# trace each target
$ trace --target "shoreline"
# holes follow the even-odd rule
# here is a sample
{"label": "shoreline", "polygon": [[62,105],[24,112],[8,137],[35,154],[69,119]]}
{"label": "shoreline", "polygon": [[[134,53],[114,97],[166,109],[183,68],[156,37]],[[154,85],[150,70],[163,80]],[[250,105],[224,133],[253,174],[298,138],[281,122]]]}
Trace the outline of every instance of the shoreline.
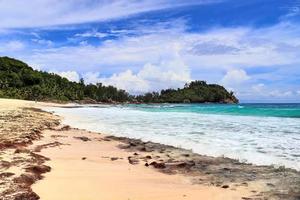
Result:
{"label": "shoreline", "polygon": [[[33,138],[34,142],[29,146],[24,143],[24,148],[32,155],[38,155],[41,159],[36,163],[43,168],[31,170],[37,176],[29,186],[27,193],[33,183],[33,191],[45,199],[49,189],[55,188],[53,183],[58,182],[62,174],[56,175],[58,171],[69,165],[68,169],[73,168],[72,162],[78,164],[81,170],[92,168],[99,179],[93,179],[89,173],[87,177],[80,177],[80,172],[74,173],[64,170],[69,176],[63,180],[70,185],[69,190],[76,188],[76,184],[72,185],[69,181],[85,180],[87,184],[93,183],[90,188],[86,187],[81,192],[79,187],[77,193],[83,198],[85,192],[93,194],[89,199],[98,199],[99,195],[109,195],[104,197],[110,199],[116,199],[125,198],[126,189],[133,195],[132,199],[152,199],[147,192],[162,180],[166,181],[162,188],[168,188],[154,192],[168,194],[168,196],[153,196],[157,199],[167,199],[171,194],[173,199],[195,199],[199,196],[208,199],[261,199],[265,198],[278,199],[298,199],[300,195],[300,173],[295,170],[282,168],[276,169],[270,166],[258,166],[242,163],[232,159],[219,157],[212,157],[200,155],[187,150],[151,142],[143,142],[139,140],[112,136],[75,129],[66,126],[58,128],[57,124],[47,128],[38,133],[44,137]],[[107,181],[112,186],[120,184],[124,189],[123,193],[115,194],[121,196],[110,196],[114,191],[114,187],[98,193],[99,188],[94,188],[94,185],[104,187]],[[27,102],[19,101],[30,107],[54,106],[54,104]],[[116,168],[124,172],[116,176],[111,170]],[[112,155],[98,156],[98,152],[117,154],[117,156]],[[101,169],[110,176],[104,176],[100,169],[103,164],[108,167]],[[169,188],[179,190],[182,193],[171,193]],[[78,149],[83,146],[87,147],[82,153]],[[67,189],[61,192],[66,195],[70,194]],[[150,175],[146,181],[139,178]],[[152,180],[151,177],[159,177],[159,180]],[[56,116],[48,113],[47,118]],[[9,150],[14,150],[19,147],[10,147]],[[66,160],[73,156],[69,164]],[[30,112],[41,112],[35,109]],[[127,181],[132,184],[126,187]],[[123,166],[126,170],[117,168]],[[222,196],[212,196],[220,193]],[[44,175],[40,172],[49,172]],[[83,152],[87,155],[80,156]],[[57,196],[51,199],[59,199]],[[6,100],[15,102],[16,100]],[[75,138],[79,134],[80,138]],[[14,152],[9,152],[14,156]],[[133,175],[129,172],[134,171]],[[51,170],[47,166],[51,166]]]}
{"label": "shoreline", "polygon": [[63,131],[46,131],[42,140],[36,142],[32,148],[39,148],[40,145],[53,144],[58,141],[62,143],[56,147],[41,149],[41,155],[51,158],[45,163],[52,167],[52,171],[45,174],[45,178],[33,185],[33,191],[40,195],[41,199],[71,199],[75,200],[86,199],[137,199],[141,200],[158,199],[196,199],[200,198],[207,199],[238,199],[245,198],[253,194],[249,189],[254,190],[258,187],[255,184],[248,187],[243,186],[233,189],[211,186],[213,185],[202,185],[194,183],[190,174],[161,173],[159,165],[153,165],[145,166],[145,163],[155,162],[156,158],[154,153],[135,151],[127,151],[120,148],[124,143],[113,139],[109,136],[68,127],[63,127]]}

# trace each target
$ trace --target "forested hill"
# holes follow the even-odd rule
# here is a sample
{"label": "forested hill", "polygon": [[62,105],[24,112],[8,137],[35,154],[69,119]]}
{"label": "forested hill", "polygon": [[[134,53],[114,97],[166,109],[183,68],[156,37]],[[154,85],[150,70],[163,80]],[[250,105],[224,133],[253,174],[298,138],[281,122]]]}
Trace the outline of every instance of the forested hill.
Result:
{"label": "forested hill", "polygon": [[171,89],[163,90],[157,94],[157,92],[147,93],[143,95],[135,96],[129,95],[126,91],[118,89],[112,86],[105,86],[100,83],[86,85],[82,79],[79,83],[75,82],[72,82],[67,79],[55,74],[41,71],[34,70],[25,63],[21,61],[7,57],[0,57],[0,97],[5,98],[14,98],[30,100],[55,101],[78,101],[83,100],[86,102],[123,102],[146,103],[201,103],[205,102],[224,103],[237,103],[238,101],[232,92],[228,92],[224,87],[214,84],[207,84],[203,81],[195,81],[185,85],[185,87],[181,89]]}
{"label": "forested hill", "polygon": [[92,85],[85,85],[82,79],[79,83],[72,82],[67,79],[55,74],[34,70],[23,62],[7,57],[0,57],[0,97],[24,99],[29,100],[70,101],[89,99],[97,101],[108,102],[112,101],[121,102],[129,101],[132,98],[123,90],[119,90],[112,86],[103,86],[102,84]]}
{"label": "forested hill", "polygon": [[161,90],[161,93],[154,92],[135,97],[138,101],[148,103],[156,102],[167,103],[204,103],[208,102],[215,103],[237,103],[240,101],[234,96],[233,92],[229,92],[222,86],[215,84],[208,84],[204,81],[193,81],[193,82],[185,84],[184,88]]}

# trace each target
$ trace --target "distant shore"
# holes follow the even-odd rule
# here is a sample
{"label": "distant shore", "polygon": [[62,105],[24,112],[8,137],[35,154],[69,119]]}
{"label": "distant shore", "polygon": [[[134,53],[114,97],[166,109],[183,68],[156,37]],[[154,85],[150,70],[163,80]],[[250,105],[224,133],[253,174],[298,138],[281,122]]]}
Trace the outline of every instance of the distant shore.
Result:
{"label": "distant shore", "polygon": [[51,103],[38,103],[20,100],[0,99],[1,126],[0,137],[1,156],[0,174],[1,178],[0,193],[3,200],[20,198],[31,199],[86,199],[176,199],[300,199],[300,173],[294,170],[281,168],[276,169],[270,166],[258,166],[241,163],[235,160],[221,157],[217,158],[199,155],[186,150],[165,145],[126,138],[122,138],[76,129],[59,123],[61,117],[39,110],[46,106],[62,106]]}

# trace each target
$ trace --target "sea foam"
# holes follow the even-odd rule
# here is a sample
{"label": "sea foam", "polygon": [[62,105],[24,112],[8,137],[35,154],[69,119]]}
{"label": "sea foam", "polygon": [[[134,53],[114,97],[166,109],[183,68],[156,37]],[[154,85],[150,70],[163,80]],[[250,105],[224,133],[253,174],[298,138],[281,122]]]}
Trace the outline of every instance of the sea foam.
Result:
{"label": "sea foam", "polygon": [[[70,125],[73,127],[119,136],[141,139],[145,141],[151,141],[192,150],[197,153],[212,156],[223,156],[238,159],[243,162],[253,163],[260,165],[268,165],[283,166],[300,170],[300,118],[276,117],[254,116],[245,116],[225,114],[210,114],[198,112],[191,112],[190,106],[186,106],[186,112],[179,110],[173,105],[156,105],[152,107],[140,105],[142,106],[92,106],[77,108],[48,108],[49,111],[53,111],[64,117],[63,123]],[[161,109],[167,107],[176,110]]]}

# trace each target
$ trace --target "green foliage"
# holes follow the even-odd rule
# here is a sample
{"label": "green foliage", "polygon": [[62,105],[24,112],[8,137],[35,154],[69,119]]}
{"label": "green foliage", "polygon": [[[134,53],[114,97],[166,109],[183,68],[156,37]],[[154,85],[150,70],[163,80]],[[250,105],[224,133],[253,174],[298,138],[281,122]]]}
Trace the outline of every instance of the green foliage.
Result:
{"label": "green foliage", "polygon": [[6,57],[0,57],[0,97],[33,100],[48,100],[69,101],[82,100],[86,98],[98,101],[109,102],[115,101],[122,102],[130,100],[129,94],[124,91],[111,86],[103,86],[102,84],[92,85],[85,85],[82,78],[79,83],[72,82],[55,74],[34,70],[26,64],[20,61]]}
{"label": "green foliage", "polygon": [[234,96],[233,92],[229,92],[222,86],[214,84],[208,84],[204,81],[194,81],[188,84],[186,84],[184,88],[162,90],[159,94],[158,92],[147,93],[143,95],[135,96],[130,96],[126,91],[118,89],[112,86],[105,86],[100,83],[86,85],[82,78],[79,83],[70,81],[55,74],[34,70],[25,63],[18,60],[7,57],[0,57],[0,97],[9,98],[14,98],[30,100],[46,100],[65,101],[88,100],[102,102],[129,102],[152,103],[202,103],[206,102],[225,103],[237,103],[238,99]]}
{"label": "green foliage", "polygon": [[229,92],[223,87],[219,85],[215,84],[208,84],[204,81],[193,81],[193,82],[185,84],[185,87],[182,89],[178,88],[177,90],[173,89],[162,90],[159,94],[154,92],[152,93],[147,93],[144,95],[137,96],[137,100],[140,102],[149,103],[153,102],[156,103],[203,103],[207,102],[220,103],[237,103],[238,99],[234,96],[233,92]]}

